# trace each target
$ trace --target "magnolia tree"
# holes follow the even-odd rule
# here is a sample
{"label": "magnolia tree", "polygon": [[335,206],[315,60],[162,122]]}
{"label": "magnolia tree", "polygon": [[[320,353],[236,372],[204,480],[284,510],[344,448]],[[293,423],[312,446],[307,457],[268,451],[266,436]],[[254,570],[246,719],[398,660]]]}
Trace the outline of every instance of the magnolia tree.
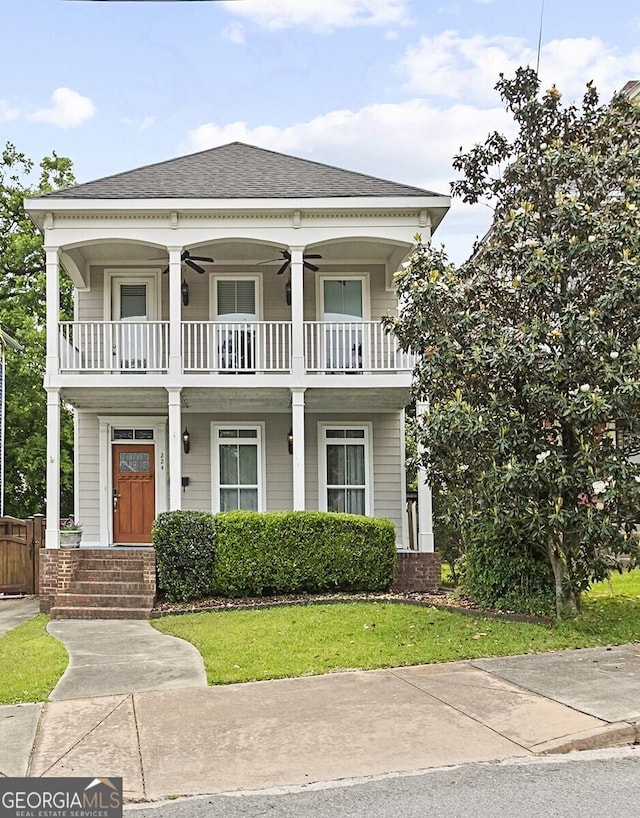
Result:
{"label": "magnolia tree", "polygon": [[543,567],[554,594],[558,619],[577,613],[581,593],[594,580],[606,576],[621,553],[638,553],[634,531],[640,519],[640,466],[633,454],[640,451],[640,109],[621,94],[602,107],[594,88],[588,84],[581,106],[564,105],[555,86],[541,94],[536,72],[520,68],[513,79],[501,78],[497,87],[518,128],[513,139],[493,132],[483,144],[455,157],[454,166],[463,176],[451,186],[467,203],[488,202],[495,212],[492,228],[466,263],[456,270],[443,252],[419,242],[408,262],[396,275],[402,306],[400,318],[387,320],[403,347],[419,356],[415,374],[415,396],[430,405],[419,432],[429,481],[440,490],[463,535],[473,536],[476,547],[490,549],[496,532],[512,544],[506,558],[517,560],[525,549]]}

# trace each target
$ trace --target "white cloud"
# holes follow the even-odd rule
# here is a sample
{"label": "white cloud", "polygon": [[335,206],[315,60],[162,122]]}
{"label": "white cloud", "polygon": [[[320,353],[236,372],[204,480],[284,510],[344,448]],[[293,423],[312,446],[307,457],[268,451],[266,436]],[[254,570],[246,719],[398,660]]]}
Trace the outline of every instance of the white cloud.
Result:
{"label": "white cloud", "polygon": [[246,41],[246,28],[241,24],[234,24],[224,28],[221,32],[221,36],[232,43],[238,45],[243,45]]}
{"label": "white cloud", "polygon": [[[535,65],[537,60],[536,50],[527,47],[525,39],[514,37],[478,35],[464,38],[454,31],[446,31],[431,37],[422,37],[418,43],[408,48],[398,67],[406,74],[408,85],[413,91],[430,95],[481,103],[495,103],[496,93],[493,89],[501,72],[510,77],[519,65]],[[593,79],[604,100],[620,88],[631,75],[640,72],[640,48],[623,55],[596,37],[553,40],[542,47],[540,58],[540,75],[543,89],[554,83],[570,100],[582,95],[587,81]]]}
{"label": "white cloud", "polygon": [[155,122],[155,116],[148,115],[143,118],[140,124],[138,129],[141,134],[143,132],[152,126]]}
{"label": "white cloud", "polygon": [[[456,177],[451,165],[451,159],[461,146],[466,150],[475,143],[483,140],[491,130],[509,131],[513,125],[506,112],[498,108],[483,110],[460,104],[441,110],[425,100],[415,99],[404,103],[371,105],[356,111],[336,110],[307,121],[280,128],[272,126],[249,127],[244,121],[225,124],[206,123],[190,132],[181,148],[184,152],[202,150],[236,140],[393,180],[407,183],[448,195],[450,182]],[[487,230],[490,213],[485,207],[471,208],[457,203],[436,236],[437,241],[443,241],[445,230],[448,237],[447,249],[456,261],[462,261],[470,252],[473,239]]]}
{"label": "white cloud", "polygon": [[409,18],[409,0],[267,0],[244,0],[240,3],[232,2],[224,3],[228,11],[241,16],[265,28],[276,30],[305,26],[317,30],[330,30],[343,27],[405,25]]}
{"label": "white cloud", "polygon": [[[493,88],[501,71],[510,76],[519,64],[535,63],[535,51],[526,47],[525,41],[515,37],[463,37],[451,30],[433,37],[423,37],[415,47],[408,49],[399,68],[406,73],[409,86],[423,97],[397,103],[373,104],[357,110],[334,110],[307,121],[280,127],[268,125],[251,126],[241,121],[227,123],[207,122],[190,132],[180,149],[184,152],[202,150],[236,140],[448,194],[450,182],[456,177],[450,161],[459,150],[467,151],[494,130],[513,136],[515,127]],[[622,56],[597,38],[550,41],[541,52],[541,79],[543,89],[555,83],[568,99],[582,95],[586,82],[593,77],[604,100],[631,76],[640,75],[640,50]],[[455,199],[450,212],[434,237],[437,244],[443,242],[451,258],[460,263],[470,254],[474,239],[483,235],[490,224],[491,212],[485,204],[470,207]]]}
{"label": "white cloud", "polygon": [[59,87],[52,94],[52,107],[39,110],[28,116],[29,120],[50,123],[62,128],[76,127],[94,116],[95,112],[95,106],[91,99],[82,96],[72,89],[65,87]]}
{"label": "white cloud", "polygon": [[0,99],[0,121],[11,121],[16,119],[20,114],[20,109],[11,106],[4,100]]}

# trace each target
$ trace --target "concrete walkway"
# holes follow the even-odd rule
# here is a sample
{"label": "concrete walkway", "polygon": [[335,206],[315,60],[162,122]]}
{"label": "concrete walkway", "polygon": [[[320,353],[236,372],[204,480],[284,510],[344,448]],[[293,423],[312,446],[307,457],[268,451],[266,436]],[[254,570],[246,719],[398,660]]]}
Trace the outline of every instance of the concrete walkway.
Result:
{"label": "concrete walkway", "polygon": [[478,761],[488,761],[636,742],[640,725],[640,645],[483,660],[212,687],[206,686],[200,658],[187,643],[159,634],[146,622],[110,621],[57,621],[50,623],[50,631],[63,640],[71,657],[69,668],[45,706],[33,705],[22,735],[0,709],[0,748],[9,740],[13,749],[9,767],[0,750],[0,772],[6,775],[122,777],[128,800],[160,799],[172,796],[303,785]]}
{"label": "concrete walkway", "polygon": [[47,627],[48,632],[63,643],[70,656],[67,669],[50,696],[51,701],[92,698],[119,694],[189,688],[196,686],[206,687],[207,681],[202,659],[196,648],[186,641],[160,633],[146,621],[136,620],[51,620]]}
{"label": "concrete walkway", "polygon": [[0,636],[23,622],[35,616],[39,611],[39,600],[33,597],[17,598],[5,597],[7,598],[0,598]]}

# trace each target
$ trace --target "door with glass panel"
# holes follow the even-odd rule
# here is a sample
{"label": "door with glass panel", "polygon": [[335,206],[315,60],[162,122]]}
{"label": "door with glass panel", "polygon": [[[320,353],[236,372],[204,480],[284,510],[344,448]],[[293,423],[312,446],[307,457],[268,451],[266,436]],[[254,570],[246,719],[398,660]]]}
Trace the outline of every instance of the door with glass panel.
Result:
{"label": "door with glass panel", "polygon": [[215,348],[217,357],[215,368],[222,372],[230,373],[251,372],[256,369],[256,342],[255,323],[258,319],[256,294],[257,282],[256,278],[246,278],[230,279],[216,278],[215,283],[215,320],[219,325],[216,329]]}
{"label": "door with glass panel", "polygon": [[363,341],[362,324],[364,315],[363,292],[363,280],[355,278],[341,279],[333,279],[323,278],[322,283],[322,299],[323,311],[322,320],[328,324],[324,329],[324,366],[327,371],[346,372],[363,370]]}
{"label": "door with glass panel", "polygon": [[145,324],[156,317],[152,315],[151,282],[143,280],[127,280],[115,277],[112,281],[112,317],[114,330],[112,344],[114,359],[114,368],[126,371],[145,371],[149,364],[153,367],[153,362],[149,363],[149,327]]}
{"label": "door with glass panel", "polygon": [[151,543],[151,527],[155,517],[154,446],[149,444],[114,444],[112,448],[112,465],[113,483],[112,490],[113,512],[113,543]]}
{"label": "door with glass panel", "polygon": [[214,432],[214,511],[251,510],[262,511],[260,430],[256,428],[223,428],[217,427]]}
{"label": "door with glass panel", "polygon": [[324,478],[326,494],[326,507],[327,511],[364,515],[369,514],[367,477],[368,469],[366,432],[364,428],[354,429],[328,428],[324,430],[325,464],[325,473]]}

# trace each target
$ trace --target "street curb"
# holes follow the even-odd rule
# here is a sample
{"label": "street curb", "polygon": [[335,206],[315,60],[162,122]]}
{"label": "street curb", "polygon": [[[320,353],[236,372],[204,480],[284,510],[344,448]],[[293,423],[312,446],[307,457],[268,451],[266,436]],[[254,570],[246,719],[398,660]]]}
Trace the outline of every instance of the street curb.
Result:
{"label": "street curb", "polygon": [[569,736],[551,740],[531,747],[530,751],[537,755],[560,754],[576,751],[601,749],[638,744],[640,743],[640,720],[627,722],[614,722]]}

